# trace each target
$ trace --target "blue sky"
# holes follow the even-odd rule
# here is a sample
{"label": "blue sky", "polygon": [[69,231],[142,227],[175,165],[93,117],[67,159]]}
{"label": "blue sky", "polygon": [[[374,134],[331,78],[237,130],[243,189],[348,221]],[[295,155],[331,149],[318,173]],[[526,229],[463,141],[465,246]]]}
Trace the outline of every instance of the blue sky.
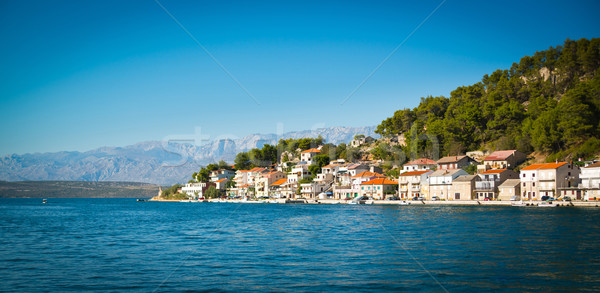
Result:
{"label": "blue sky", "polygon": [[[563,43],[566,38],[576,39],[600,37],[600,1],[445,1],[418,30],[414,31],[443,1],[282,1],[159,1],[185,28],[247,91],[242,89],[155,1],[0,1],[0,104],[2,109],[0,155],[67,150],[83,151],[103,146],[119,146],[193,133],[197,127],[211,138],[224,135],[241,137],[253,133],[275,133],[279,122],[285,132],[324,126],[366,126],[378,124],[398,109],[417,106],[421,96],[448,96],[455,87],[477,83],[485,73],[508,68],[522,57]],[[396,52],[345,102],[346,98],[396,47]]]}

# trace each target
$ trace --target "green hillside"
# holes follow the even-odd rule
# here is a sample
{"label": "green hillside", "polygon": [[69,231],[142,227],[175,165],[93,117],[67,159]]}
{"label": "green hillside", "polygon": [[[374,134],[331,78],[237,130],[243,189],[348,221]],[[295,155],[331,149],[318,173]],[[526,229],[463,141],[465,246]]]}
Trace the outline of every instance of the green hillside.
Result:
{"label": "green hillside", "polygon": [[[393,116],[382,121],[376,132],[384,136],[404,134],[409,147],[417,135],[421,138],[412,149],[417,156],[430,156],[437,150],[436,141],[439,145],[439,155],[456,154],[477,150],[517,149],[528,154],[535,152],[547,156],[547,161],[597,157],[600,152],[600,39],[566,40],[562,46],[553,47],[522,58],[509,69],[499,70],[484,76],[480,82],[472,85],[459,87],[450,93],[450,97],[422,97],[418,108],[397,110]],[[434,135],[436,139],[425,139],[428,135]]]}

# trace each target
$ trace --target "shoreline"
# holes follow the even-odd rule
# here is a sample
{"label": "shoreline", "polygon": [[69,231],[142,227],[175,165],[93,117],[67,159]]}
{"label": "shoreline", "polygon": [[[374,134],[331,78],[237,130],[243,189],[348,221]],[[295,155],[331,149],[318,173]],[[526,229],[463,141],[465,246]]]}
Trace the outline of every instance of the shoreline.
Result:
{"label": "shoreline", "polygon": [[[447,206],[513,206],[513,203],[519,203],[519,201],[488,201],[466,200],[440,201],[422,200],[424,201],[400,200],[369,200],[365,201],[361,201],[360,204],[375,205],[415,205],[419,206],[424,205]],[[240,200],[218,199],[192,200],[165,200],[156,198],[152,198],[145,201],[170,202],[203,203],[241,203],[256,204],[260,203],[283,204],[350,204],[351,200],[321,199],[317,200],[311,199],[278,199],[256,200]],[[552,207],[600,207],[600,202],[596,201],[555,201]],[[535,207],[545,201],[523,201],[524,205],[516,207]]]}

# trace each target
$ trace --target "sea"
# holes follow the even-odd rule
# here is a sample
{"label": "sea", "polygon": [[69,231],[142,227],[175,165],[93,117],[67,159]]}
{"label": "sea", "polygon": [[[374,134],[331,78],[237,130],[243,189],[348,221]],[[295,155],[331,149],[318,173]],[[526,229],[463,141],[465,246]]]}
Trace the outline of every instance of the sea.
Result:
{"label": "sea", "polygon": [[45,205],[41,199],[5,199],[0,199],[0,292],[9,292],[266,292],[523,292],[600,291],[600,208],[560,207],[547,208],[502,206],[362,205],[139,202],[134,199],[91,199],[49,198]]}

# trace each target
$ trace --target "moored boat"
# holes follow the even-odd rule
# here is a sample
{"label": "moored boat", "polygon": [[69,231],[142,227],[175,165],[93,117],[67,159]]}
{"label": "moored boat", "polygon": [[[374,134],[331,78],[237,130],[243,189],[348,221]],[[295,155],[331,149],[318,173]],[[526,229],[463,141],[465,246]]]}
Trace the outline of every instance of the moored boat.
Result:
{"label": "moored boat", "polygon": [[540,203],[536,206],[541,207],[555,207],[556,205],[555,206],[554,202],[549,201],[545,201]]}

